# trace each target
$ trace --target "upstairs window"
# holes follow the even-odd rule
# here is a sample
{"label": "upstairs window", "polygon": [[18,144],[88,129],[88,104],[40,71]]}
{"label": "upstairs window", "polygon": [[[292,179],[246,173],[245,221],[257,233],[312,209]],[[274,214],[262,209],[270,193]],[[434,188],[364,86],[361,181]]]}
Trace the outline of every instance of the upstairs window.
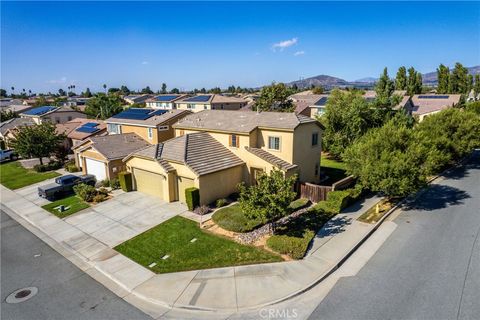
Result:
{"label": "upstairs window", "polygon": [[187,104],[187,109],[195,109],[195,104]]}
{"label": "upstairs window", "polygon": [[273,150],[280,150],[280,137],[269,136],[268,139],[268,149]]}
{"label": "upstairs window", "polygon": [[233,134],[231,135],[230,136],[230,147],[233,147],[238,148],[239,146],[239,137],[237,135]]}
{"label": "upstairs window", "polygon": [[107,129],[110,134],[121,134],[121,126],[117,124],[113,124],[109,123],[108,125],[107,123]]}
{"label": "upstairs window", "polygon": [[311,145],[313,146],[317,146],[318,144],[318,133],[314,133],[312,134]]}

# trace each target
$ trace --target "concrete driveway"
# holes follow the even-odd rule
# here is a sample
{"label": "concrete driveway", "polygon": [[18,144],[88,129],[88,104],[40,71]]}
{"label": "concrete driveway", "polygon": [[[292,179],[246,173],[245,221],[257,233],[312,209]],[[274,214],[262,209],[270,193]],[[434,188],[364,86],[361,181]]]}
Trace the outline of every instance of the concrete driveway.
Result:
{"label": "concrete driveway", "polygon": [[119,192],[115,192],[114,198],[79,212],[69,217],[64,219],[64,221],[86,233],[112,248],[117,245],[187,210],[186,206],[178,202],[168,203],[158,198],[135,191],[127,193]]}

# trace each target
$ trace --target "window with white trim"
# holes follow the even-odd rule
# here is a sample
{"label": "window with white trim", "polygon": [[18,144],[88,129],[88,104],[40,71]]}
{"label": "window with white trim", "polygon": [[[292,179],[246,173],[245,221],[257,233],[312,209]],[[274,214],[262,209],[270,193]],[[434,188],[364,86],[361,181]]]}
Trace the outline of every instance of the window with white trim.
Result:
{"label": "window with white trim", "polygon": [[280,150],[280,137],[273,136],[269,136],[268,139],[268,149],[273,150]]}
{"label": "window with white trim", "polygon": [[195,109],[195,104],[187,104],[187,109]]}
{"label": "window with white trim", "polygon": [[118,124],[114,124],[111,123],[107,124],[107,129],[110,134],[121,134],[121,126]]}
{"label": "window with white trim", "polygon": [[147,131],[148,139],[152,139],[153,137],[153,128],[149,127],[148,129],[147,127]]}

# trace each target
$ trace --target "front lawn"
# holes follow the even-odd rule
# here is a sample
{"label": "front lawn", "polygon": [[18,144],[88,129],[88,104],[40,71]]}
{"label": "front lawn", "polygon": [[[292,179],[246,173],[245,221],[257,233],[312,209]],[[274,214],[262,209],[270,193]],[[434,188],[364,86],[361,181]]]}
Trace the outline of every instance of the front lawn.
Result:
{"label": "front lawn", "polygon": [[321,174],[330,177],[322,183],[325,185],[331,185],[336,182],[346,177],[347,177],[345,163],[332,158],[326,154],[322,154],[321,159]]}
{"label": "front lawn", "polygon": [[260,219],[253,219],[247,218],[241,209],[239,204],[236,204],[220,209],[213,214],[212,218],[215,223],[225,230],[242,233],[251,231],[265,222]]}
{"label": "front lawn", "polygon": [[17,161],[11,162],[0,165],[0,183],[6,187],[10,189],[17,189],[49,179],[59,176],[60,174],[56,172],[45,172],[39,173],[34,171],[30,169],[26,169]]}
{"label": "front lawn", "polygon": [[[60,218],[63,218],[84,209],[88,208],[89,204],[82,200],[76,195],[72,195],[72,196],[52,202],[46,205],[42,206],[42,208],[50,212]],[[65,207],[69,207],[69,209],[62,212],[60,212],[54,208],[59,206],[64,205]]]}
{"label": "front lawn", "polygon": [[261,263],[282,261],[281,257],[258,248],[239,244],[235,242],[200,229],[197,223],[182,217],[176,216],[157,226],[115,247],[117,251],[156,273],[163,273],[222,267]]}
{"label": "front lawn", "polygon": [[267,246],[273,250],[279,253],[288,255],[294,259],[301,259],[305,254],[308,248],[310,242],[316,234],[331,217],[335,215],[334,213],[327,213],[322,210],[317,210],[315,205],[307,212],[290,221],[290,222],[283,226],[278,227],[275,232],[267,241]]}

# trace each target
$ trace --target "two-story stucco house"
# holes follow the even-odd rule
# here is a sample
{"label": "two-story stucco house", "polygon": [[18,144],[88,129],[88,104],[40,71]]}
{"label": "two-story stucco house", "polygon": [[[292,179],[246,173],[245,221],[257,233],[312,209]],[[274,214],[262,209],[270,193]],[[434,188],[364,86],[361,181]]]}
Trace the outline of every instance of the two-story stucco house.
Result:
{"label": "two-story stucco house", "polygon": [[40,124],[46,121],[56,124],[62,124],[72,120],[76,118],[87,118],[86,114],[82,112],[73,109],[68,107],[42,106],[35,108],[31,109],[20,114],[20,118],[31,118],[36,124]]}
{"label": "two-story stucco house", "polygon": [[183,99],[188,96],[187,95],[181,94],[161,94],[147,100],[146,101],[146,107],[149,108],[156,109],[171,110],[176,109],[176,105],[175,101]]}
{"label": "two-story stucco house", "polygon": [[167,110],[143,108],[130,108],[105,120],[109,134],[114,134],[129,133],[133,132],[137,134],[149,143],[154,144],[167,140],[174,137],[174,131],[172,125],[182,118],[191,113],[189,110]]}
{"label": "two-story stucco house", "polygon": [[320,178],[320,163],[322,127],[319,122],[311,118],[293,113],[269,112],[240,112],[217,110],[209,110],[192,114],[182,119],[173,126],[175,130],[175,138],[134,152],[124,159],[127,169],[132,172],[135,188],[139,191],[157,196],[167,201],[185,201],[185,189],[193,186],[200,189],[200,200],[202,204],[207,204],[236,192],[238,183],[255,184],[259,174],[277,169],[283,171],[286,177],[296,174],[301,182],[318,183]]}
{"label": "two-story stucco house", "polygon": [[243,99],[235,97],[224,96],[219,94],[202,94],[180,99],[175,102],[177,109],[185,110],[189,110],[193,112],[198,112],[206,110],[238,110],[247,105],[247,101]]}

